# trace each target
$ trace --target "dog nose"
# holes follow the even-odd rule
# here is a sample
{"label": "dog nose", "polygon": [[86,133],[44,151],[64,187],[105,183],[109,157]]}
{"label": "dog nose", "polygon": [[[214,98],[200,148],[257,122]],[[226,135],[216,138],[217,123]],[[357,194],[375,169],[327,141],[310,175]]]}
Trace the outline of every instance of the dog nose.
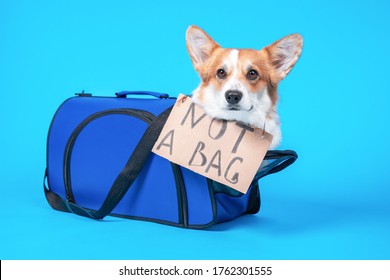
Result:
{"label": "dog nose", "polygon": [[239,103],[242,97],[242,92],[237,90],[227,90],[225,94],[225,98],[228,103],[232,105]]}

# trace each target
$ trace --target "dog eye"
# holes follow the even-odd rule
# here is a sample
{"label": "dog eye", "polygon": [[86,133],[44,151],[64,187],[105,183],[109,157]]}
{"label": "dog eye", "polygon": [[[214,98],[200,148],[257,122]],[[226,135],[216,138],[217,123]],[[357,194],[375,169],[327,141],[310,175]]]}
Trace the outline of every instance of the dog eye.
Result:
{"label": "dog eye", "polygon": [[218,69],[216,74],[219,79],[225,79],[227,75],[226,71],[223,69]]}
{"label": "dog eye", "polygon": [[254,80],[258,78],[259,76],[258,72],[257,71],[252,69],[252,70],[249,71],[246,76],[248,80],[249,79],[250,80]]}

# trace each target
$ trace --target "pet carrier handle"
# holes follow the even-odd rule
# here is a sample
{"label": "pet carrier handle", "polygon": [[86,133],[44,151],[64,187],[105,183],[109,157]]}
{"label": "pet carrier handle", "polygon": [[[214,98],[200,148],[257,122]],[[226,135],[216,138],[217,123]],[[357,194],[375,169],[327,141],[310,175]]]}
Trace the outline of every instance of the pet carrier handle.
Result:
{"label": "pet carrier handle", "polygon": [[163,99],[164,98],[169,98],[169,94],[165,93],[161,93],[149,91],[123,91],[115,93],[118,98],[124,98],[128,96],[126,95],[140,95],[153,96],[157,98]]}
{"label": "pet carrier handle", "polygon": [[[83,207],[72,202],[67,201],[63,201],[67,209],[63,210],[64,211],[74,213],[78,215],[88,217],[94,219],[102,219],[109,214],[110,214],[123,198],[139,174],[148,159],[154,144],[157,140],[160,133],[171,111],[172,107],[169,107],[156,118],[148,127],[140,140],[134,150],[126,164],[117,177],[111,187],[100,209],[96,210],[90,210]],[[59,199],[51,194],[53,200],[57,200]],[[45,187],[45,193],[48,198],[48,193]],[[58,205],[63,209],[63,205]]]}

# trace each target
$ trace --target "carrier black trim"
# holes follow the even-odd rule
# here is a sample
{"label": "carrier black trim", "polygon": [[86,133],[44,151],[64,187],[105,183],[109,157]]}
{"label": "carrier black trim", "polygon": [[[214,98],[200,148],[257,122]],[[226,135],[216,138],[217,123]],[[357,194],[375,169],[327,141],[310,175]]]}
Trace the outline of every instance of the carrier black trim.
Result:
{"label": "carrier black trim", "polygon": [[[188,214],[189,208],[185,184],[181,167],[174,163],[170,163],[175,181],[178,212],[177,223],[167,220],[111,213],[106,210],[115,208],[110,208],[115,203],[107,203],[109,207],[104,207],[105,203],[99,210],[88,209],[76,204],[71,183],[70,164],[74,145],[79,135],[84,128],[93,121],[101,117],[113,114],[122,114],[137,118],[147,123],[148,127],[143,136],[139,144],[143,143],[136,153],[142,157],[150,153],[152,141],[146,139],[153,139],[156,134],[162,127],[169,113],[170,108],[166,110],[157,117],[148,111],[138,109],[126,108],[118,108],[99,111],[82,120],[72,132],[65,146],[63,165],[63,178],[65,185],[65,191],[66,199],[61,195],[55,193],[50,190],[50,182],[48,166],[45,171],[44,182],[44,192],[49,203],[54,209],[66,212],[70,212],[95,219],[100,219],[106,215],[137,220],[150,221],[173,226],[196,229],[204,229],[221,222],[218,216],[217,193],[223,193],[230,197],[235,197],[239,198],[243,195],[233,190],[226,186],[216,187],[214,182],[207,178],[203,178],[207,182],[208,194],[210,197],[212,216],[210,221],[205,224],[189,224],[189,219]],[[243,214],[253,214],[258,212],[261,204],[258,180],[267,175],[278,172],[290,165],[297,159],[297,154],[293,151],[288,150],[286,151],[268,151],[264,159],[269,161],[256,176],[247,195],[249,195],[247,207]],[[117,197],[123,197],[123,196],[110,193],[113,189],[120,190],[123,188],[122,195],[129,189],[125,187],[131,185],[132,181],[125,176],[119,174],[106,198],[107,202],[111,199],[118,201]],[[49,132],[47,138],[47,166],[49,159],[48,155],[49,147],[49,139],[52,126],[57,114],[65,101],[56,112],[50,125]],[[125,167],[122,171],[129,172],[125,170],[128,164],[134,161],[133,155],[139,146],[137,146]],[[145,161],[139,161],[135,160],[133,166],[141,166]],[[93,98],[86,93],[75,98]],[[113,98],[111,97],[96,97],[99,98]],[[120,188],[114,188],[115,185],[120,186]]]}
{"label": "carrier black trim", "polygon": [[146,111],[134,109],[124,108],[117,109],[111,109],[97,112],[91,115],[85,119],[74,129],[69,138],[65,147],[64,156],[64,182],[66,193],[66,197],[67,201],[72,203],[76,203],[73,193],[72,188],[70,177],[70,166],[72,153],[74,145],[79,135],[85,127],[93,121],[105,116],[112,115],[126,115],[140,119],[149,124],[155,119],[154,115]]}
{"label": "carrier black trim", "polygon": [[[73,131],[67,142],[64,153],[64,182],[66,194],[66,199],[68,203],[77,204],[72,190],[70,166],[71,164],[71,157],[74,145],[79,135],[83,130],[87,126],[93,121],[105,116],[118,114],[132,116],[130,117],[135,117],[145,122],[149,125],[156,119],[155,115],[147,111],[143,110],[128,108],[117,108],[97,112],[91,115],[81,122]],[[171,163],[172,172],[175,180],[179,214],[178,217],[178,224],[187,227],[188,225],[188,209],[186,192],[183,178],[180,166],[174,163]],[[67,210],[63,207],[60,207],[62,211]],[[67,208],[68,211],[72,213],[72,209]],[[110,214],[113,216],[119,216],[115,214]],[[136,217],[130,217],[134,219]],[[155,220],[153,219],[148,219],[149,220]]]}

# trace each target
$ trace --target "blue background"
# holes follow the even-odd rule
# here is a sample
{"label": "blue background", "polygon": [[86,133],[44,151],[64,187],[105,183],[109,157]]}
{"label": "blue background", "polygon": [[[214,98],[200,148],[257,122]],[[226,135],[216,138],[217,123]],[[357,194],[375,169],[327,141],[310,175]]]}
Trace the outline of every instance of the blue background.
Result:
{"label": "blue background", "polygon": [[[390,259],[390,223],[389,112],[390,96],[388,78],[390,61],[389,50],[390,11],[388,1],[276,1],[170,1],[22,1],[0,0],[0,199],[0,259]],[[176,95],[180,92],[189,93],[198,85],[199,79],[192,66],[185,47],[185,31],[189,24],[199,25],[224,47],[261,48],[290,33],[301,32],[305,41],[302,57],[290,74],[280,85],[281,99],[279,109],[283,126],[284,138],[282,148],[297,150],[300,157],[294,165],[281,173],[262,179],[262,208],[260,213],[216,226],[206,231],[188,230],[151,223],[111,218],[101,222],[51,210],[43,195],[42,180],[45,164],[45,142],[51,118],[62,101],[83,89],[96,95],[110,95],[122,89],[163,91]]]}

